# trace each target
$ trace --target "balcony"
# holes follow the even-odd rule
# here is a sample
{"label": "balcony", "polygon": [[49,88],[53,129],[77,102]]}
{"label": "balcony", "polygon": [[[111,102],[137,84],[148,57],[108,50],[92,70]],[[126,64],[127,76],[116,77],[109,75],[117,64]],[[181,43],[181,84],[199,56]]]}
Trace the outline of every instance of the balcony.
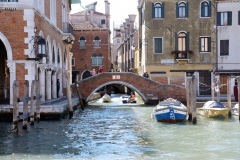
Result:
{"label": "balcony", "polygon": [[194,52],[189,50],[187,51],[175,51],[177,50],[171,52],[171,55],[172,53],[175,57],[175,58],[178,62],[179,63],[187,63],[190,59],[190,55]]}

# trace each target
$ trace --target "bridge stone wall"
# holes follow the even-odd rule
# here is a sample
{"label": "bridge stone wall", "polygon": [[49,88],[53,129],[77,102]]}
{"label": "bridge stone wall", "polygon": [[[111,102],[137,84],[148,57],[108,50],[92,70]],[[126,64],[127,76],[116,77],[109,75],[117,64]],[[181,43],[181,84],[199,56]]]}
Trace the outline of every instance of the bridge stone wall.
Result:
{"label": "bridge stone wall", "polygon": [[80,88],[81,95],[84,100],[88,101],[92,94],[93,94],[99,89],[106,85],[113,84],[122,84],[134,90],[142,97],[146,104],[147,103],[155,100],[156,101],[163,100],[170,97],[173,98],[177,99],[183,102],[186,102],[186,90],[183,86],[175,85],[168,85],[160,83],[155,81],[138,75],[134,73],[128,72],[104,72],[78,82],[77,82]]}

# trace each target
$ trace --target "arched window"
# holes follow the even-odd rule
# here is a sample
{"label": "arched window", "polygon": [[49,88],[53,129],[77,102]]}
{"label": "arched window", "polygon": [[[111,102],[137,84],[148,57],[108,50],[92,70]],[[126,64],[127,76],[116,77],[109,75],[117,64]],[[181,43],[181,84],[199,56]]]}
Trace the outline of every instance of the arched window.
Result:
{"label": "arched window", "polygon": [[91,58],[92,58],[92,65],[96,66],[103,65],[103,57],[101,53],[97,55],[95,54],[93,54]]}
{"label": "arched window", "polygon": [[55,64],[55,51],[53,46],[52,59],[52,64]]}
{"label": "arched window", "polygon": [[80,43],[80,48],[84,48],[86,45],[86,41],[84,37],[81,37],[79,41]]}
{"label": "arched window", "polygon": [[100,47],[100,43],[101,41],[99,37],[97,35],[94,39],[94,47]]}
{"label": "arched window", "polygon": [[162,18],[162,4],[158,3],[157,2],[154,6],[155,12],[155,18]]}
{"label": "arched window", "polygon": [[188,2],[179,2],[181,3],[176,2],[176,17],[179,18],[187,18],[188,16]]}
{"label": "arched window", "polygon": [[60,57],[59,48],[57,54],[57,60],[59,66],[60,64]]}
{"label": "arched window", "polygon": [[203,1],[201,4],[201,17],[210,17],[211,15],[211,2]]}
{"label": "arched window", "polygon": [[186,51],[186,36],[187,38],[186,33],[182,32],[178,34],[178,50],[181,51]]}
{"label": "arched window", "polygon": [[49,57],[50,59],[49,54],[49,45],[47,41],[46,48],[46,63],[49,64]]}

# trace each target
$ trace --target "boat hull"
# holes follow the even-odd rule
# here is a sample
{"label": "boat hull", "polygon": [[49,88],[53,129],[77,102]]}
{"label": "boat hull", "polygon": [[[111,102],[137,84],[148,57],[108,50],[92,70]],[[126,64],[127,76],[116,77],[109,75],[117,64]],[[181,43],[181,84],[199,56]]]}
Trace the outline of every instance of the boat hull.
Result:
{"label": "boat hull", "polygon": [[227,108],[200,108],[199,107],[198,112],[201,116],[212,118],[224,118],[228,115],[229,111],[229,109]]}
{"label": "boat hull", "polygon": [[156,111],[152,113],[154,114],[156,120],[159,122],[167,122],[171,123],[182,122],[186,121],[187,117],[188,116],[187,111],[183,111],[177,110],[173,108],[167,108],[165,109],[160,111]]}

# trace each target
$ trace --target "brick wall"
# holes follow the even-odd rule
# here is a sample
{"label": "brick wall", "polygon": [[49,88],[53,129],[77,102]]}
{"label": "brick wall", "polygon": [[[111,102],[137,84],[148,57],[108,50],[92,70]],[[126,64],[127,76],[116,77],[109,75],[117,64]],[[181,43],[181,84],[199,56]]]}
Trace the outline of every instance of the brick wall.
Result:
{"label": "brick wall", "polygon": [[[110,69],[110,44],[107,43],[110,41],[109,36],[109,31],[107,30],[94,30],[90,31],[74,31],[75,40],[71,51],[73,54],[73,58],[75,58],[75,67],[74,65],[72,69],[73,71],[80,70],[80,76],[82,72],[87,69],[91,71],[94,67],[97,71],[99,67],[100,66],[92,66],[92,61],[91,57],[93,53],[97,54],[101,53],[104,58],[103,59],[103,67],[104,71],[108,72]],[[81,36],[83,36],[85,38],[86,42],[86,46],[84,49],[80,49],[79,41]],[[98,36],[99,37],[101,41],[100,48],[94,48],[94,43],[93,41],[96,36]],[[88,68],[85,67],[87,66]]]}
{"label": "brick wall", "polygon": [[50,19],[50,0],[45,0],[44,3],[45,1],[44,7],[44,11],[46,16]]}

